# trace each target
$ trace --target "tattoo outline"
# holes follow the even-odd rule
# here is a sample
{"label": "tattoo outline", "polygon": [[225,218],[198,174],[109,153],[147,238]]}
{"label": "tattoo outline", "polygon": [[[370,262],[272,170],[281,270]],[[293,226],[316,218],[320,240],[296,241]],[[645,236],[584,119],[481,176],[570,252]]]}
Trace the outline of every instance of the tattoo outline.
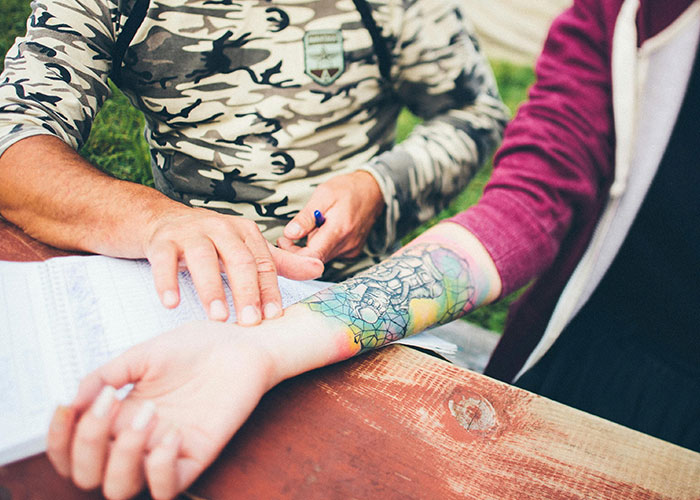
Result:
{"label": "tattoo outline", "polygon": [[476,292],[470,267],[466,259],[461,257],[451,249],[432,243],[423,243],[408,247],[404,251],[342,283],[330,287],[302,301],[309,309],[347,323],[354,344],[360,352],[378,347],[402,338],[408,333],[413,333],[429,324],[444,324],[461,316],[464,311],[474,307]]}

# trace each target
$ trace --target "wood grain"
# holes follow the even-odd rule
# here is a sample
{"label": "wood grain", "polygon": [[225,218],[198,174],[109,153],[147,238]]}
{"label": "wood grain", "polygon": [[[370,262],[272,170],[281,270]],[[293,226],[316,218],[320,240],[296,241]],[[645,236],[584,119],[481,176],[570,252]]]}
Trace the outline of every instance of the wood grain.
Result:
{"label": "wood grain", "polygon": [[290,499],[365,498],[400,499],[415,498],[500,498],[535,499],[550,498],[611,499],[700,498],[700,454],[664,442],[400,346],[393,346],[348,362],[289,380],[266,396],[240,434],[225,449],[220,460],[194,485],[192,492],[207,498],[226,498],[227,492],[237,492],[235,498],[286,498]]}
{"label": "wood grain", "polygon": [[[215,462],[182,498],[199,499],[446,499],[459,498],[488,499],[700,499],[700,455],[466,370],[402,346],[393,346],[346,362],[299,376],[274,388],[263,399],[257,409]],[[100,499],[99,492],[82,492],[54,472],[44,454],[0,468],[0,499]],[[36,242],[0,218],[0,260],[40,260],[66,253]]]}
{"label": "wood grain", "polygon": [[70,255],[68,252],[49,246],[29,237],[17,227],[4,219],[0,216],[0,260],[15,261],[42,261],[52,257]]}

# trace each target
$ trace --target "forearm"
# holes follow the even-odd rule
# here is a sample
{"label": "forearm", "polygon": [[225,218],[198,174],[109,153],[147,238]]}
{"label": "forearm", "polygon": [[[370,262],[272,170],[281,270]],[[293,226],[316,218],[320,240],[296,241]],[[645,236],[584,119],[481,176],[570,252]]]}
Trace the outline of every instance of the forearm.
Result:
{"label": "forearm", "polygon": [[[500,282],[488,255],[477,240],[462,227],[446,222],[429,231],[387,261],[342,284],[335,285],[288,309],[283,318],[267,321],[252,329],[221,323],[191,323],[140,344],[89,375],[81,384],[78,394],[69,408],[58,409],[49,432],[48,456],[58,471],[86,489],[102,485],[105,492],[120,491],[119,498],[134,496],[144,485],[145,477],[155,498],[169,498],[188,487],[213,460],[244,422],[265,392],[284,379],[346,358],[365,350],[419,331],[432,324],[447,322],[498,296]],[[135,388],[117,405],[113,389],[104,390],[103,386],[122,387],[130,382]],[[133,421],[149,407],[152,421],[145,425],[120,426],[114,423]],[[119,464],[133,464],[126,473],[110,474],[116,459]]]}
{"label": "forearm", "polygon": [[517,115],[509,125],[502,146],[495,156],[493,172],[479,203],[453,218],[478,236],[493,257],[503,281],[505,295],[515,291],[548,269],[564,248],[568,249],[565,261],[574,262],[591,232],[607,196],[609,184],[614,176],[614,134],[610,66],[606,27],[600,22],[606,15],[600,2],[578,1],[554,21],[536,68],[537,81],[529,91],[529,99],[519,107]]}
{"label": "forearm", "polygon": [[143,245],[150,222],[160,213],[178,209],[178,204],[153,189],[137,184],[115,179],[99,171],[59,139],[48,135],[38,135],[19,141],[6,150],[0,159],[0,214],[34,237],[57,247],[129,258],[144,257]]}
{"label": "forearm", "polygon": [[429,230],[387,260],[344,282],[330,287],[289,308],[277,327],[270,325],[276,333],[270,336],[269,350],[278,374],[273,378],[277,381],[322,366],[348,358],[363,351],[380,347],[388,343],[417,333],[431,326],[449,322],[480,306],[495,300],[500,294],[500,279],[491,258],[478,240],[462,227],[452,223],[442,223]]}

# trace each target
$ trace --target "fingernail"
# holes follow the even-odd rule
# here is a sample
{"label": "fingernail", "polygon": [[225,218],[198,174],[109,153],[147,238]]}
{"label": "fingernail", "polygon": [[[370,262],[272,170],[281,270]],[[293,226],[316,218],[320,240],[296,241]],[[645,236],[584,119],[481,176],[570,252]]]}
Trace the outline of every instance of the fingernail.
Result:
{"label": "fingernail", "polygon": [[161,441],[160,445],[167,447],[173,447],[179,444],[180,436],[176,429],[172,429],[167,432]]}
{"label": "fingernail", "polygon": [[264,315],[266,319],[271,319],[275,318],[279,316],[281,312],[281,308],[274,302],[269,302],[264,307]]}
{"label": "fingernail", "polygon": [[176,293],[172,290],[168,290],[163,293],[162,300],[163,305],[167,308],[172,308],[176,306],[178,301],[178,297]]}
{"label": "fingernail", "polygon": [[241,324],[246,325],[250,325],[258,323],[260,319],[259,311],[253,306],[249,305],[244,308],[241,312],[239,319]]}
{"label": "fingernail", "polygon": [[316,277],[321,277],[323,274],[325,269],[325,265],[324,264],[321,260],[315,259],[316,262],[314,264],[317,269],[316,272],[318,273]]}
{"label": "fingernail", "polygon": [[218,321],[222,321],[226,319],[228,314],[227,308],[224,303],[220,300],[215,300],[210,303],[209,314],[210,319]]}
{"label": "fingernail", "polygon": [[132,430],[140,431],[144,430],[151,420],[155,412],[156,407],[154,402],[149,400],[144,402],[141,406],[139,410],[135,415],[132,421],[131,426]]}
{"label": "fingernail", "polygon": [[303,233],[303,231],[300,225],[295,222],[290,222],[286,227],[285,233],[291,238],[300,238]]}
{"label": "fingernail", "polygon": [[94,416],[98,418],[102,418],[106,416],[108,412],[112,405],[116,391],[115,387],[109,386],[105,386],[102,390],[93,404],[92,408],[92,412]]}

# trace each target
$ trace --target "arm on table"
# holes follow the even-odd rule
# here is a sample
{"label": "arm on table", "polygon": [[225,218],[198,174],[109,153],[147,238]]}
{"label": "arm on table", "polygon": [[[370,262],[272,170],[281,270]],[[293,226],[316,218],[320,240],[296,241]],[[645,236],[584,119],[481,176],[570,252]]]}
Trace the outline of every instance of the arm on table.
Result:
{"label": "arm on table", "polygon": [[33,236],[57,247],[129,258],[147,258],[152,262],[157,290],[165,306],[174,307],[179,303],[177,273],[179,262],[187,265],[204,306],[211,319],[224,320],[228,315],[219,269],[220,260],[229,276],[239,320],[243,323],[257,323],[263,315],[273,317],[281,313],[281,300],[275,272],[294,279],[311,279],[321,275],[324,266],[318,260],[291,255],[268,245],[253,222],[184,206],[147,187],[117,180],[101,173],[76,153],[87,139],[94,118],[110,92],[108,79],[119,20],[117,2],[35,2],[26,35],[17,39],[8,53],[0,80],[0,213]]}
{"label": "arm on table", "polygon": [[126,258],[146,258],[151,262],[156,286],[165,307],[175,307],[179,302],[177,275],[179,265],[186,265],[211,319],[226,320],[228,314],[220,272],[220,260],[228,274],[239,319],[242,324],[256,324],[263,317],[275,317],[282,313],[281,298],[277,283],[277,273],[293,279],[311,279],[320,276],[323,263],[313,258],[295,255],[268,244],[253,221],[183,205],[168,198],[152,188],[112,178],[92,166],[58,138],[46,135],[38,135],[21,140],[10,146],[0,158],[0,213],[33,237],[60,248],[85,251]]}
{"label": "arm on table", "polygon": [[[215,458],[252,411],[264,393],[283,379],[351,357],[358,353],[418,332],[432,325],[449,322],[480,305],[494,300],[500,294],[500,279],[486,251],[473,236],[457,224],[443,223],[433,228],[386,261],[341,284],[335,285],[287,309],[285,316],[248,329],[216,323],[192,323],[137,346],[84,379],[73,405],[57,409],[49,433],[48,455],[57,470],[83,488],[94,488],[100,485],[108,498],[124,498],[135,494],[147,484],[155,498],[170,498],[187,487]],[[120,387],[128,383],[136,384],[125,400],[117,403],[109,386]]]}

